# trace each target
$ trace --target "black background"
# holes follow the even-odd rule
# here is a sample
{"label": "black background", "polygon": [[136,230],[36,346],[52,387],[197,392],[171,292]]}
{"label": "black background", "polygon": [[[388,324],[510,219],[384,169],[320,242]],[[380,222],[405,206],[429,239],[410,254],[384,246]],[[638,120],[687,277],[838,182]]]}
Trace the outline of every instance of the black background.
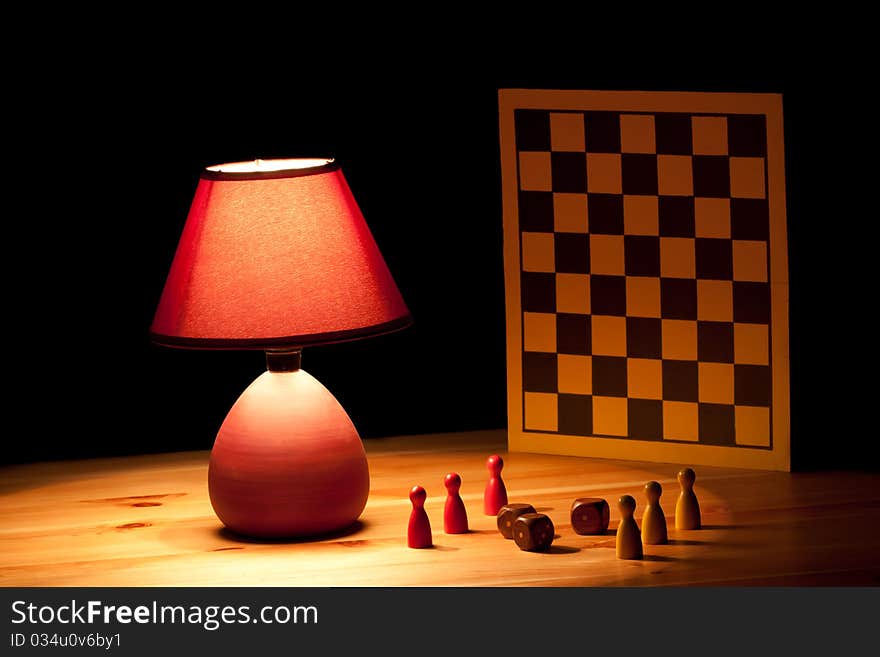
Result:
{"label": "black background", "polygon": [[365,438],[506,426],[504,305],[497,89],[506,87],[778,92],[784,99],[791,291],[792,428],[795,462],[803,467],[871,466],[876,438],[862,428],[859,385],[849,378],[869,329],[860,322],[874,283],[859,270],[860,231],[842,227],[864,221],[864,198],[852,193],[859,126],[841,107],[861,107],[853,82],[807,42],[778,52],[730,44],[760,44],[773,35],[762,33],[728,35],[672,51],[655,43],[625,57],[585,40],[538,49],[515,43],[500,46],[450,33],[424,42],[414,37],[379,55],[367,45],[304,55],[293,47],[266,51],[246,41],[226,52],[171,53],[159,34],[128,44],[124,36],[96,47],[80,42],[43,69],[17,72],[23,114],[11,131],[29,155],[24,184],[6,191],[25,202],[7,218],[8,380],[15,384],[11,411],[26,427],[5,438],[4,462],[209,448],[223,417],[242,390],[265,368],[261,352],[196,352],[155,347],[147,333],[200,172],[207,165],[257,157],[336,156],[416,322],[413,327],[389,336],[306,350],[303,365],[338,397]]}

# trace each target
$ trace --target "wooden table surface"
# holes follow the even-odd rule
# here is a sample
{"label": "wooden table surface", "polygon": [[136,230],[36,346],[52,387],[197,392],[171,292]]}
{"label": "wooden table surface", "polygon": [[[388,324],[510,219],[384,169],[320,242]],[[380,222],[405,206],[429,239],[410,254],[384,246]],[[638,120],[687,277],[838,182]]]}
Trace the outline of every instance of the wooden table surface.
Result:
{"label": "wooden table surface", "polygon": [[[880,475],[873,473],[785,473],[698,466],[696,487],[706,528],[696,531],[676,531],[673,523],[678,465],[616,461],[506,452],[503,430],[366,440],[372,479],[371,495],[360,524],[345,534],[309,541],[263,542],[236,537],[224,531],[212,511],[207,494],[208,451],[11,466],[0,468],[0,586],[431,586],[868,585],[880,585]],[[494,451],[505,456],[504,476],[511,501],[527,501],[552,518],[558,535],[549,553],[526,553],[498,534],[494,518],[482,515],[482,491],[486,479],[485,458]],[[647,547],[644,561],[622,561],[615,558],[616,499],[626,492],[636,497],[639,523],[644,504],[643,484],[654,478],[664,486],[662,504],[669,522],[670,545]],[[578,496],[604,496],[611,504],[611,528],[606,536],[579,536],[571,530],[568,506]],[[472,533],[448,536],[442,533],[443,477],[448,471],[460,472]],[[426,506],[434,532],[435,549],[417,550],[406,548],[406,528],[410,511],[408,491],[413,484],[425,485],[429,496]]]}

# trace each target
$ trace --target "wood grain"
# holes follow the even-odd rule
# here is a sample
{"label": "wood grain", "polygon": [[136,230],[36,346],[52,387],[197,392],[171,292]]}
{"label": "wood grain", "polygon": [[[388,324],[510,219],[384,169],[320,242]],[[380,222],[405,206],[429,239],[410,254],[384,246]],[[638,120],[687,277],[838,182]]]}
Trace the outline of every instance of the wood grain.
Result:
{"label": "wood grain", "polygon": [[[704,466],[697,468],[696,490],[700,503],[704,530],[678,531],[669,521],[669,544],[646,546],[644,561],[616,560],[614,531],[619,520],[616,499],[625,492],[637,498],[637,519],[644,507],[643,485],[651,479],[661,483],[665,492],[661,500],[668,522],[673,515],[678,486],[674,476],[682,464],[658,464],[506,452],[504,431],[379,439],[366,442],[372,478],[371,495],[359,525],[347,532],[310,541],[263,542],[236,537],[223,530],[211,509],[207,492],[208,452],[197,452],[12,466],[0,470],[0,586],[586,586],[701,585],[880,585],[880,475],[871,473],[780,473]],[[549,553],[524,552],[498,534],[495,518],[481,513],[486,457],[495,451],[505,458],[503,474],[511,502],[528,502],[551,517],[558,535]],[[605,536],[579,536],[570,528],[569,509],[573,498],[604,497],[611,503],[611,526]],[[409,490],[415,483],[426,487],[435,548],[415,551],[406,547],[406,529],[410,511]],[[472,532],[461,535],[443,534],[444,475],[458,471]]]}

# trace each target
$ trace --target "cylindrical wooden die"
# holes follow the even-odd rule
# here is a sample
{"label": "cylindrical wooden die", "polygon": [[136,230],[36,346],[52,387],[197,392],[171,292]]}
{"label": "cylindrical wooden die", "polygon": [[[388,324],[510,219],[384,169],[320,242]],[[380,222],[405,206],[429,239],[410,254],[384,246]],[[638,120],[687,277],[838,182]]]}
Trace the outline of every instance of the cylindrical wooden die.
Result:
{"label": "cylindrical wooden die", "polygon": [[572,503],[571,512],[571,521],[572,527],[576,533],[581,535],[598,534],[604,534],[608,528],[610,519],[610,510],[607,501],[602,498],[578,498]]}
{"label": "cylindrical wooden die", "polygon": [[507,539],[513,539],[513,526],[516,519],[523,514],[536,512],[535,508],[529,504],[514,503],[502,506],[497,515],[497,524],[499,532]]}
{"label": "cylindrical wooden die", "polygon": [[514,523],[513,536],[517,545],[521,550],[532,551],[544,551],[550,548],[555,535],[555,529],[553,523],[547,515],[539,513],[526,513],[518,517]]}

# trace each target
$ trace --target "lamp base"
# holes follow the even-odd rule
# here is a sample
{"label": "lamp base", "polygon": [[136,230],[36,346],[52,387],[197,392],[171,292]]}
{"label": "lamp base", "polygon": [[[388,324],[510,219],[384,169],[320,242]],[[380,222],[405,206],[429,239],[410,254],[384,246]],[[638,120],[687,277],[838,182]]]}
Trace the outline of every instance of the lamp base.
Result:
{"label": "lamp base", "polygon": [[331,532],[351,525],[362,513],[369,494],[369,472],[364,448],[356,429],[342,406],[320,382],[303,370],[267,371],[257,378],[242,394],[230,410],[219,431],[211,454],[208,477],[210,499],[217,516],[232,531],[250,536],[271,538],[305,536]]}

